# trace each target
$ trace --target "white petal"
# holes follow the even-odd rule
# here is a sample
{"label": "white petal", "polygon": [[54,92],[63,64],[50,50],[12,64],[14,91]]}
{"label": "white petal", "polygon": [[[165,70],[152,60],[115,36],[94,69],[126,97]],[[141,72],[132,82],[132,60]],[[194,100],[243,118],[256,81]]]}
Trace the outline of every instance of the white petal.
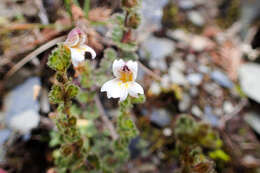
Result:
{"label": "white petal", "polygon": [[128,94],[128,90],[125,84],[123,83],[118,79],[114,79],[109,81],[104,84],[103,85],[101,88],[101,92],[107,92],[107,97],[110,98],[120,98],[120,101],[122,101],[126,99]]}
{"label": "white petal", "polygon": [[134,80],[136,79],[138,70],[138,63],[135,61],[130,60],[130,62],[129,60],[126,64],[131,71],[133,72],[133,76]]}
{"label": "white petal", "polygon": [[119,102],[120,100],[120,102],[124,101],[127,97],[128,95],[128,91],[126,87],[121,87],[120,95],[121,93],[120,98]]}
{"label": "white petal", "polygon": [[90,47],[86,45],[81,45],[80,44],[79,49],[81,49],[85,52],[89,52],[91,54],[91,58],[94,59],[96,56],[96,52],[94,51],[95,50]]}
{"label": "white petal", "polygon": [[144,94],[144,91],[141,85],[136,82],[130,82],[129,85],[128,91],[131,96],[134,97],[138,97],[138,94]]}
{"label": "white petal", "polygon": [[76,67],[81,63],[83,62],[85,58],[84,54],[85,52],[80,49],[76,48],[70,48],[71,54],[71,58],[73,66]]}
{"label": "white petal", "polygon": [[119,71],[125,64],[124,60],[120,59],[121,60],[114,60],[113,65],[113,73],[115,77],[120,77]]}
{"label": "white petal", "polygon": [[80,39],[79,42],[80,40],[79,44],[81,45],[85,44],[87,37],[85,33],[81,33],[80,35]]}

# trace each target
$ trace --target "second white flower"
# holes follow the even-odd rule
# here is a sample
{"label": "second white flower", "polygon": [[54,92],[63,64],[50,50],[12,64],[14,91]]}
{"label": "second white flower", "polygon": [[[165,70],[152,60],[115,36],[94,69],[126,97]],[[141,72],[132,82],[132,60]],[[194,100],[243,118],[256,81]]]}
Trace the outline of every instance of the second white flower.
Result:
{"label": "second white flower", "polygon": [[144,94],[144,90],[143,90],[142,86],[135,82],[137,76],[138,66],[137,62],[131,60],[126,62],[124,60],[120,59],[121,60],[115,60],[113,63],[113,73],[116,78],[109,81],[104,84],[101,88],[101,92],[107,92],[107,97],[110,98],[120,98],[120,101],[124,101],[127,98],[128,94],[133,97],[138,97],[138,94]]}

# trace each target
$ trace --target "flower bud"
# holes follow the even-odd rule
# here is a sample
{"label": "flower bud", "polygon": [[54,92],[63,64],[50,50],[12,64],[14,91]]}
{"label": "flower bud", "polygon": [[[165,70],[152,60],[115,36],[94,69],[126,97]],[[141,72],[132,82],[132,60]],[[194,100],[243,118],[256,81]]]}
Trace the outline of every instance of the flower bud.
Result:
{"label": "flower bud", "polygon": [[138,0],[122,0],[122,6],[129,8],[132,8],[138,4]]}
{"label": "flower bud", "polygon": [[141,18],[139,14],[138,13],[135,13],[131,14],[128,16],[126,26],[134,29],[137,29],[141,21]]}

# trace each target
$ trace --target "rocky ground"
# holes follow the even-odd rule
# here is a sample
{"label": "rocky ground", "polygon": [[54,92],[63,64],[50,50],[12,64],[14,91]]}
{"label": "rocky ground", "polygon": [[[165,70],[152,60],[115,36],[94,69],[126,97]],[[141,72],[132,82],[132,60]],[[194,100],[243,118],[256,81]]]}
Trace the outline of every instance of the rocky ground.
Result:
{"label": "rocky ground", "polygon": [[[216,171],[226,173],[260,173],[260,145],[259,141],[260,133],[260,82],[258,74],[260,74],[259,53],[260,41],[259,18],[260,2],[256,0],[249,1],[243,0],[218,1],[196,0],[143,0],[141,9],[142,17],[142,24],[136,31],[136,35],[139,45],[138,53],[140,60],[146,67],[141,68],[138,77],[145,89],[147,99],[145,103],[134,107],[133,114],[141,135],[132,141],[130,147],[132,154],[132,159],[125,165],[125,172],[143,172],[166,173],[178,170],[178,159],[174,157],[174,150],[175,142],[173,132],[175,120],[181,114],[191,114],[196,120],[207,122],[212,128],[218,132],[223,143],[223,150],[231,158],[226,161],[215,159]],[[49,146],[50,137],[49,132],[54,126],[47,115],[53,108],[48,101],[48,95],[53,79],[53,71],[46,66],[48,56],[55,44],[48,42],[59,38],[67,34],[71,27],[71,21],[62,2],[51,0],[42,1],[22,0],[1,0],[0,5],[0,102],[1,109],[0,116],[0,168],[0,172],[43,172],[50,171],[53,165],[52,150]],[[120,11],[120,3],[116,1],[107,1],[91,0],[91,8],[96,10],[91,10],[89,16],[93,23],[94,38],[91,42],[92,46],[98,51],[97,61],[102,60],[103,48],[109,46],[105,37],[109,31],[109,25],[95,23],[108,19],[111,12]]]}

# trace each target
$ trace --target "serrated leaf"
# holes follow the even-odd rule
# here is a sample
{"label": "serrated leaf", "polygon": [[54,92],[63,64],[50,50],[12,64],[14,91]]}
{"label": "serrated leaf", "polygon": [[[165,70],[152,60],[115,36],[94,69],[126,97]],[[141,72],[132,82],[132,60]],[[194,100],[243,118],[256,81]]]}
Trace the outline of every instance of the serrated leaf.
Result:
{"label": "serrated leaf", "polygon": [[222,150],[219,149],[212,152],[209,152],[209,156],[213,159],[215,160],[219,159],[225,161],[226,162],[230,160],[230,156],[227,154]]}
{"label": "serrated leaf", "polygon": [[76,95],[77,97],[77,95],[79,91],[79,89],[76,85],[72,84],[70,84],[66,85],[66,89],[65,87],[66,92],[66,96],[70,98],[68,99],[74,98]]}
{"label": "serrated leaf", "polygon": [[115,24],[122,25],[123,26],[124,25],[125,15],[121,13],[115,13],[114,15],[113,13],[112,19]]}
{"label": "serrated leaf", "polygon": [[55,104],[63,102],[63,94],[62,89],[61,87],[57,85],[53,85],[51,90],[49,94],[49,99],[51,103],[57,103]]}
{"label": "serrated leaf", "polygon": [[47,65],[51,68],[56,71],[65,72],[70,65],[70,53],[69,49],[65,48],[64,46],[60,45],[59,47],[54,50],[50,56],[49,56]]}
{"label": "serrated leaf", "polygon": [[132,42],[133,43],[123,43],[119,41],[117,41],[113,43],[117,44],[115,45],[124,51],[128,52],[135,51],[137,50],[137,46],[136,43]]}
{"label": "serrated leaf", "polygon": [[105,48],[104,55],[104,56],[106,59],[113,60],[116,58],[117,54],[115,50],[111,48],[107,48],[106,50]]}
{"label": "serrated leaf", "polygon": [[110,72],[110,68],[113,62],[116,58],[117,54],[115,50],[111,48],[107,48],[106,50],[105,48],[104,57],[101,61],[99,71],[103,72],[103,73],[107,71],[108,69]]}
{"label": "serrated leaf", "polygon": [[112,38],[111,38],[113,42],[116,42],[114,43],[119,42],[120,42],[123,36],[123,29],[116,25],[117,26],[114,26],[112,33]]}
{"label": "serrated leaf", "polygon": [[137,98],[133,97],[132,96],[131,101],[133,104],[137,104],[144,103],[146,99],[145,95],[139,95],[139,97]]}
{"label": "serrated leaf", "polygon": [[138,55],[134,52],[126,52],[124,51],[121,56],[124,60],[131,60],[135,61],[139,59]]}

